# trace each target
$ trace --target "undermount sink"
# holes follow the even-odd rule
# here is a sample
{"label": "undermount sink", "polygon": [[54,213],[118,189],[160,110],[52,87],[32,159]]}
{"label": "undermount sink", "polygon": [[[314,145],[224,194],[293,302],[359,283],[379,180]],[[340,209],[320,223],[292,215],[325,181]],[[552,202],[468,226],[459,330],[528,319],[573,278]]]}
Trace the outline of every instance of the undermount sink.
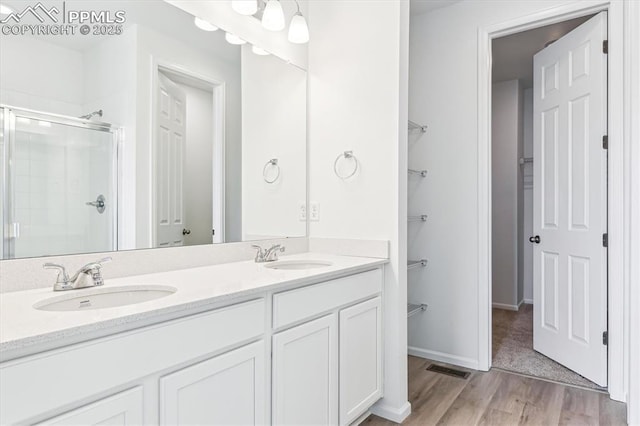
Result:
{"label": "undermount sink", "polygon": [[326,267],[331,266],[332,262],[316,260],[290,260],[288,261],[277,261],[272,263],[264,264],[265,268],[273,269],[292,270],[297,270],[312,269]]}
{"label": "undermount sink", "polygon": [[46,299],[37,303],[33,306],[35,309],[47,311],[70,311],[91,310],[124,306],[141,303],[169,296],[177,291],[175,287],[156,285],[137,285],[139,286],[115,287],[106,287],[78,290],[70,290],[67,294]]}

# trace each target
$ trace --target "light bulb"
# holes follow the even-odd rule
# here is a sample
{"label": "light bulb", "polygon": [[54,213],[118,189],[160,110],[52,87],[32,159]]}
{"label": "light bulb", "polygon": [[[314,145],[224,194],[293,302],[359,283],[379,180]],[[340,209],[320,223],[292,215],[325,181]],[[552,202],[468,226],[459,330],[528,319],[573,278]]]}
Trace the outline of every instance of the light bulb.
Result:
{"label": "light bulb", "polygon": [[232,0],[231,3],[233,10],[240,14],[245,15],[253,15],[257,12],[258,8],[258,4],[257,0]]}
{"label": "light bulb", "polygon": [[217,31],[218,29],[219,28],[210,23],[209,22],[195,16],[194,21],[194,22],[197,27],[202,30],[211,32],[212,31]]}
{"label": "light bulb", "polygon": [[272,31],[279,31],[285,28],[285,20],[283,10],[279,0],[269,0],[266,5],[265,9],[263,13],[262,22],[262,26],[266,29]]}
{"label": "light bulb", "polygon": [[263,56],[270,55],[270,53],[263,49],[254,45],[253,47],[252,45],[252,52],[257,55]]}
{"label": "light bulb", "polygon": [[241,45],[246,43],[246,41],[235,35],[227,32],[225,35],[225,38],[227,42],[233,45]]}
{"label": "light bulb", "polygon": [[8,6],[4,5],[5,4],[0,4],[0,15],[8,15],[15,12],[14,11],[14,10]]}
{"label": "light bulb", "polygon": [[303,44],[309,42],[309,32],[307,24],[305,19],[303,15],[298,11],[293,17],[290,23],[289,27],[288,36],[288,40],[293,43]]}

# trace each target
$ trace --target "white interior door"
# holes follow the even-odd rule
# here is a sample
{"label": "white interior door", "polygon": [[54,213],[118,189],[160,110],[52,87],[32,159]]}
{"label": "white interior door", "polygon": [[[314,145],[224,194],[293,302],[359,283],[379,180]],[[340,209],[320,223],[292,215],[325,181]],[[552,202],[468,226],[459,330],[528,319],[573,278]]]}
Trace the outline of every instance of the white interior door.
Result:
{"label": "white interior door", "polygon": [[606,151],[603,147],[603,137],[606,133],[606,103],[607,61],[602,47],[607,33],[607,14],[603,11],[534,56],[534,218],[534,349],[564,365],[601,386],[607,386],[607,349],[603,342],[603,334],[607,329],[607,252],[603,245],[603,234],[607,232]]}
{"label": "white interior door", "polygon": [[155,221],[155,247],[180,246],[184,244],[183,228],[185,229],[184,217],[185,213],[184,198],[184,174],[183,165],[185,152],[186,114],[186,94],[174,83],[160,72],[158,75],[156,131],[156,150],[155,179],[156,184]]}

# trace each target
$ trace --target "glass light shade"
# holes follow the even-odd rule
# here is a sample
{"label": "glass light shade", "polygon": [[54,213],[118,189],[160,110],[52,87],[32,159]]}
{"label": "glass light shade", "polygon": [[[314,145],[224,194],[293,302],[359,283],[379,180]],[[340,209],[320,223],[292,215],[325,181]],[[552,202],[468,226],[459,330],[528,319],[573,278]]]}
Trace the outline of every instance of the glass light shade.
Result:
{"label": "glass light shade", "polygon": [[252,45],[252,52],[257,55],[264,56],[266,56],[270,54],[270,53],[263,49],[254,45],[253,47]]}
{"label": "glass light shade", "polygon": [[257,12],[258,8],[258,4],[257,0],[232,0],[231,3],[233,10],[240,14],[245,15],[253,15]]}
{"label": "glass light shade", "polygon": [[288,40],[293,43],[301,44],[309,42],[309,32],[307,24],[305,19],[303,15],[298,11],[293,17],[290,23],[289,27],[288,36]]}
{"label": "glass light shade", "polygon": [[14,10],[8,6],[4,5],[5,4],[0,4],[0,15],[8,15],[15,12],[14,11]]}
{"label": "glass light shade", "polygon": [[285,28],[285,19],[282,7],[279,0],[269,0],[266,5],[265,9],[263,13],[262,22],[262,26],[266,29],[272,31],[279,31]]}
{"label": "glass light shade", "polygon": [[246,43],[246,41],[235,35],[229,32],[225,33],[225,38],[227,42],[233,45],[241,45]]}
{"label": "glass light shade", "polygon": [[194,22],[197,27],[202,30],[211,32],[212,31],[217,31],[218,27],[215,26],[210,23],[209,22],[195,16],[194,21]]}

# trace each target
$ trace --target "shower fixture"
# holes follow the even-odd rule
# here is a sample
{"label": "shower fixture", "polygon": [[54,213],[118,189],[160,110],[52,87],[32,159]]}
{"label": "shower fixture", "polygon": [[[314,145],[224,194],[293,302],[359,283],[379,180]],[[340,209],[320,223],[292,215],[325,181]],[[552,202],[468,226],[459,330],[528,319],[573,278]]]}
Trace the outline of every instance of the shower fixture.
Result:
{"label": "shower fixture", "polygon": [[103,115],[103,110],[101,109],[99,110],[97,110],[85,115],[79,117],[79,118],[88,120],[94,117],[95,116],[102,117]]}

